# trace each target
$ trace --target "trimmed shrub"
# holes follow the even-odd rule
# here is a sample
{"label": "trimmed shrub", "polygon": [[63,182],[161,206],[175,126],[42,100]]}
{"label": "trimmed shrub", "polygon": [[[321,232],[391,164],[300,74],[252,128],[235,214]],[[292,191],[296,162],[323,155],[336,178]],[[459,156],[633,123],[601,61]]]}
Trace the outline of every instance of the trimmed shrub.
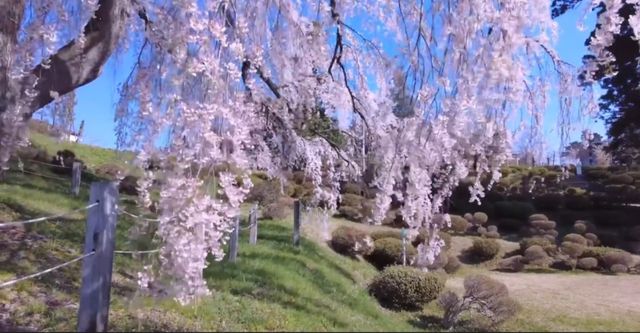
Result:
{"label": "trimmed shrub", "polygon": [[533,205],[527,202],[511,201],[499,201],[501,202],[496,202],[494,206],[495,212],[497,218],[509,218],[523,220],[527,220],[527,218],[535,212]]}
{"label": "trimmed shrub", "polygon": [[584,270],[592,270],[598,267],[598,261],[596,258],[590,257],[585,257],[587,258],[582,258],[578,259],[577,263],[577,267]]}
{"label": "trimmed shrub", "polygon": [[261,209],[262,218],[269,219],[273,219],[280,220],[285,218],[288,216],[290,207],[292,206],[292,199],[288,198],[280,198],[275,202],[267,205]]}
{"label": "trimmed shrub", "polygon": [[119,175],[123,174],[125,171],[123,168],[118,165],[109,163],[98,166],[98,167],[95,168],[94,172],[96,173],[95,174],[101,177],[112,180],[116,179]]}
{"label": "trimmed shrub", "polygon": [[448,257],[445,251],[441,251],[435,258],[434,262],[426,266],[427,267],[429,271],[435,271],[441,269],[443,269],[448,263]]}
{"label": "trimmed shrub", "polygon": [[479,227],[478,227],[476,231],[477,233],[478,234],[484,236],[487,232],[486,228],[481,226]]}
{"label": "trimmed shrub", "polygon": [[496,231],[488,231],[483,235],[486,237],[492,239],[498,239],[502,236]]}
{"label": "trimmed shrub", "polygon": [[[382,269],[388,266],[398,264],[402,264],[402,241],[395,238],[382,238],[375,241],[373,251],[367,256],[365,258],[370,261],[373,265],[379,269]],[[417,252],[414,247],[407,245],[406,248],[406,254],[407,264],[411,263]]]}
{"label": "trimmed shrub", "polygon": [[362,188],[360,184],[351,182],[349,183],[345,183],[342,187],[342,193],[358,195],[359,197],[362,193]]}
{"label": "trimmed shrub", "polygon": [[570,187],[565,190],[566,194],[570,196],[577,195],[582,195],[586,194],[586,190],[585,190],[581,188],[574,187]]}
{"label": "trimmed shrub", "polygon": [[450,215],[451,221],[451,225],[450,230],[454,232],[455,233],[462,234],[466,233],[469,227],[470,227],[470,223],[464,218],[458,215]]}
{"label": "trimmed shrub", "polygon": [[473,218],[472,223],[475,225],[483,225],[488,221],[488,217],[486,213],[480,212],[476,212],[473,214]]}
{"label": "trimmed shrub", "polygon": [[578,234],[572,233],[570,234],[568,234],[563,237],[563,241],[568,242],[576,243],[581,245],[586,246],[587,244],[588,243],[586,238]]}
{"label": "trimmed shrub", "polygon": [[136,196],[138,195],[138,191],[137,184],[138,178],[134,176],[130,175],[126,175],[120,182],[118,187],[119,193],[127,194],[128,195]]}
{"label": "trimmed shrub", "polygon": [[423,305],[437,298],[438,294],[444,289],[444,278],[439,274],[427,273],[412,267],[393,266],[387,268],[377,276],[373,280],[368,287],[370,294],[376,298],[382,306],[394,310],[408,310],[412,311],[421,309]]}
{"label": "trimmed shrub", "polygon": [[[427,231],[423,228],[421,228],[418,234],[415,238],[411,243],[414,247],[416,247],[421,243],[422,243],[427,239],[428,235]],[[440,238],[444,241],[445,245],[444,244],[444,249],[450,249],[451,245],[452,237],[447,233],[439,230],[438,234]]]}
{"label": "trimmed shrub", "polygon": [[257,202],[259,205],[264,206],[275,202],[279,199],[281,195],[280,190],[280,186],[279,182],[275,180],[269,181],[260,180],[260,181],[254,183],[254,186],[250,190],[247,197],[247,202]]}
{"label": "trimmed shrub", "polygon": [[601,243],[600,242],[597,235],[592,233],[587,233],[583,236],[588,240],[586,241],[591,242],[591,245],[589,246],[597,246]]}
{"label": "trimmed shrub", "polygon": [[573,259],[580,257],[584,251],[585,250],[585,246],[578,243],[570,242],[566,241],[561,244],[561,248],[560,249],[562,253],[567,255]]}
{"label": "trimmed shrub", "polygon": [[492,259],[497,255],[500,249],[500,246],[498,242],[492,239],[480,238],[474,239],[472,247],[469,250],[470,255],[479,260],[484,261]]}
{"label": "trimmed shrub", "polygon": [[361,222],[363,217],[363,215],[360,209],[358,208],[353,207],[349,206],[342,206],[338,208],[338,212],[340,216],[348,220],[356,222]]}
{"label": "trimmed shrub", "polygon": [[622,265],[627,268],[631,266],[633,262],[633,258],[629,253],[622,251],[618,252],[610,252],[602,256],[602,260],[605,268],[610,268],[614,265]]}
{"label": "trimmed shrub", "polygon": [[542,248],[544,248],[551,245],[554,245],[551,241],[543,237],[538,236],[534,236],[536,237],[525,238],[520,241],[520,250],[524,253],[526,249],[527,249],[533,246],[539,246]]}
{"label": "trimmed shrub", "polygon": [[[556,269],[565,271],[574,270],[577,264],[577,260],[567,255],[559,255],[555,257],[553,262],[550,267]],[[575,243],[570,243],[573,244]]]}
{"label": "trimmed shrub", "polygon": [[465,213],[463,217],[466,220],[471,223],[473,220],[473,215],[469,213]]}
{"label": "trimmed shrub", "polygon": [[498,230],[497,226],[493,225],[489,225],[491,226],[487,226],[487,232],[497,232]]}
{"label": "trimmed shrub", "polygon": [[461,266],[461,264],[459,260],[456,255],[449,254],[447,263],[444,267],[445,272],[449,274],[452,274],[459,270]]}
{"label": "trimmed shrub", "polygon": [[373,249],[373,240],[363,231],[351,227],[341,226],[333,231],[332,238],[330,243],[332,248],[338,253],[349,256],[364,255],[369,254]]}
{"label": "trimmed shrub", "polygon": [[626,174],[619,174],[617,175],[613,175],[608,178],[606,182],[607,184],[616,185],[632,185],[634,182],[634,178]]}
{"label": "trimmed shrub", "polygon": [[374,241],[379,239],[386,238],[393,238],[401,240],[402,238],[401,231],[399,230],[377,230],[379,231],[374,231],[370,233],[370,236]]}
{"label": "trimmed shrub", "polygon": [[510,298],[506,285],[487,276],[481,275],[472,275],[465,278],[464,283],[465,292],[462,300],[454,293],[450,291],[445,292],[439,297],[438,302],[440,306],[444,311],[444,315],[442,324],[446,330],[458,329],[460,325],[464,327],[463,331],[493,331],[499,324],[512,317],[517,313],[519,306],[514,300]]}
{"label": "trimmed shrub", "polygon": [[529,222],[541,220],[543,221],[547,221],[549,220],[547,216],[543,214],[533,214],[529,216],[528,219]]}
{"label": "trimmed shrub", "polygon": [[538,266],[547,266],[550,262],[550,258],[546,252],[541,246],[537,245],[533,245],[524,251],[524,258],[528,264]]}
{"label": "trimmed shrub", "polygon": [[611,272],[616,274],[625,273],[628,271],[628,267],[621,264],[613,264],[609,269]]}
{"label": "trimmed shrub", "polygon": [[340,206],[361,207],[363,199],[364,199],[362,196],[354,194],[346,193],[341,195],[341,197]]}
{"label": "trimmed shrub", "polygon": [[555,228],[556,227],[556,223],[555,221],[543,220],[532,220],[534,221],[530,221],[530,225],[536,228],[544,230],[550,230]]}
{"label": "trimmed shrub", "polygon": [[515,272],[519,272],[523,270],[524,269],[523,256],[521,255],[517,255],[504,259],[500,260],[497,265],[497,269],[501,271]]}
{"label": "trimmed shrub", "polygon": [[573,228],[575,232],[579,234],[583,234],[587,231],[587,227],[585,223],[578,221],[577,220],[574,224]]}

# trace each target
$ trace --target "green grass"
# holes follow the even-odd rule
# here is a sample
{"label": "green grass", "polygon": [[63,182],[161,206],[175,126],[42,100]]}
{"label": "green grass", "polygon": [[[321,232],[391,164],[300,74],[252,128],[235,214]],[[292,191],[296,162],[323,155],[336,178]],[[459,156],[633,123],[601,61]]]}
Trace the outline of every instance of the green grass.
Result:
{"label": "green grass", "polygon": [[122,166],[126,166],[125,161],[131,161],[134,156],[132,152],[121,152],[111,149],[109,149],[83,144],[67,142],[60,142],[54,138],[38,132],[32,131],[30,135],[31,142],[35,145],[46,150],[48,154],[55,155],[58,150],[68,149],[74,152],[77,158],[81,159],[90,169],[94,169],[98,166],[106,164],[114,164]]}

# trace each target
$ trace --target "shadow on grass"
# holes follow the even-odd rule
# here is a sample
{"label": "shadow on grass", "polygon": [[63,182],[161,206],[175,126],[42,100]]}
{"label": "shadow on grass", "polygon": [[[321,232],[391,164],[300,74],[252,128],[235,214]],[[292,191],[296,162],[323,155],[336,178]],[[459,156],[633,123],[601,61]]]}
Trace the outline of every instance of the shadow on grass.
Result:
{"label": "shadow on grass", "polygon": [[432,315],[426,315],[422,314],[424,315],[419,315],[409,320],[408,319],[408,323],[417,328],[420,329],[436,331],[445,331],[441,324],[442,318],[438,316]]}

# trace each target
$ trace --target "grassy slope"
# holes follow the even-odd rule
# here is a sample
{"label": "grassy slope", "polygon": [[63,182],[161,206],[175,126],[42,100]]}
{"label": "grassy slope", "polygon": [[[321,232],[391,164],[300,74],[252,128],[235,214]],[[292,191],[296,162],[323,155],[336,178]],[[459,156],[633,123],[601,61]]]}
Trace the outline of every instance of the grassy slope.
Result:
{"label": "grassy slope", "polygon": [[[144,259],[117,255],[114,269],[110,326],[114,330],[132,329],[137,330],[308,330],[416,330],[414,314],[389,312],[381,308],[366,292],[364,286],[376,272],[370,265],[342,257],[325,247],[304,239],[299,249],[292,248],[290,222],[264,221],[260,224],[259,243],[255,246],[248,246],[246,230],[242,234],[239,259],[236,264],[221,262],[214,263],[206,270],[205,275],[214,294],[191,306],[181,307],[169,299],[152,299],[135,290],[133,277]],[[44,330],[74,330],[80,280],[80,262],[38,279],[26,281],[0,291],[0,324]],[[80,255],[84,236],[84,212],[51,222],[39,223],[3,231],[0,235],[0,282],[47,268]],[[10,172],[0,186],[0,220],[15,220],[65,212],[86,205],[88,186],[83,186],[80,198],[68,196],[68,182]],[[149,249],[153,245],[127,243],[127,232],[133,221],[121,216],[117,230],[117,249]],[[46,168],[40,168],[37,173],[52,175]],[[126,209],[136,212],[134,206]]]}

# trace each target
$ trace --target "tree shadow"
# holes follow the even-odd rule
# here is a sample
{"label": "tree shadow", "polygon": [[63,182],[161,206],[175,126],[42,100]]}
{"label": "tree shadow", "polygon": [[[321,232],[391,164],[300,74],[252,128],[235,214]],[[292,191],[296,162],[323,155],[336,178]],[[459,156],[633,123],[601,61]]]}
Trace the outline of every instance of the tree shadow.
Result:
{"label": "tree shadow", "polygon": [[408,323],[415,327],[419,329],[439,331],[444,331],[441,322],[442,322],[442,318],[438,316],[432,315],[428,315],[422,314],[408,320]]}

